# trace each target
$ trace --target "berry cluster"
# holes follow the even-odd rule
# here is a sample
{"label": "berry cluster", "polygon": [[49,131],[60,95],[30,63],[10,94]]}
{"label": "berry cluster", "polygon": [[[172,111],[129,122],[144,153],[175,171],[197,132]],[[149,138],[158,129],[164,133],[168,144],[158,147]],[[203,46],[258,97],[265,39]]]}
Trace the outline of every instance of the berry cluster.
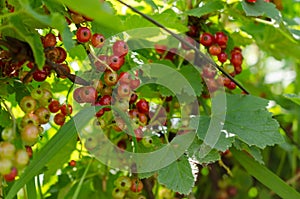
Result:
{"label": "berry cluster", "polygon": [[67,77],[66,75],[70,73],[70,69],[68,65],[64,63],[67,57],[67,53],[63,47],[57,46],[57,37],[51,32],[41,37],[42,42],[44,49],[45,56],[47,60],[46,64],[45,64],[41,70],[39,69],[33,68],[35,67],[33,62],[29,62],[27,65],[29,68],[34,70],[33,75],[33,79],[36,81],[41,82],[45,81],[48,76],[50,76],[52,71],[55,71],[58,77],[63,78],[63,79]]}
{"label": "berry cluster", "polygon": [[69,104],[63,104],[61,105],[58,100],[52,100],[48,106],[49,111],[52,113],[56,113],[53,120],[54,120],[55,124],[62,126],[65,122],[66,118],[66,116],[71,115],[71,114],[73,110],[72,106]]}
{"label": "berry cluster", "polygon": [[[207,32],[205,32],[200,35],[199,42],[206,48],[210,55],[215,56],[216,58],[221,64],[225,71],[233,77],[238,74],[242,73],[242,67],[243,59],[242,50],[238,47],[234,47],[234,49],[230,51],[230,57],[227,53],[228,36],[223,32],[217,32],[213,35]],[[205,78],[205,81],[210,92],[217,90],[220,85],[224,85],[226,87],[231,90],[236,88],[236,84],[229,79],[229,78],[222,75],[217,76],[217,71],[209,65],[204,67],[202,73],[202,77]]]}
{"label": "berry cluster", "polygon": [[138,194],[142,191],[143,187],[143,185],[142,181],[137,178],[132,178],[132,179],[126,176],[119,176],[114,182],[115,187],[112,192],[112,197],[115,199],[122,199],[126,197],[141,199],[145,199],[146,197],[142,195]]}
{"label": "berry cluster", "polygon": [[17,148],[14,144],[9,141],[3,141],[1,142],[0,143],[0,175],[2,175],[7,182],[10,182],[15,180],[15,178],[18,174],[18,170],[21,170],[27,165],[32,154],[32,150],[31,147],[23,148]]}

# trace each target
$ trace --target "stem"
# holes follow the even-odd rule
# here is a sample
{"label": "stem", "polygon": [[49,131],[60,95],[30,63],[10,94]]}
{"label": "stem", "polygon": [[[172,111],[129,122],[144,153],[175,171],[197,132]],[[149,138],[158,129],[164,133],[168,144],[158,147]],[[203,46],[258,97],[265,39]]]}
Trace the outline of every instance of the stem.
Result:
{"label": "stem", "polygon": [[[157,26],[161,28],[167,32],[178,40],[186,45],[195,51],[195,52],[201,59],[202,63],[209,64],[210,64],[216,68],[220,71],[233,82],[246,94],[250,94],[248,90],[245,88],[229,74],[221,67],[202,53],[202,52],[197,49],[197,47],[191,44],[177,34],[167,28],[166,27],[150,17],[131,6],[127,4],[121,0],[115,0],[129,8],[134,12],[140,15],[147,20]],[[195,63],[197,66],[201,67],[200,63],[197,62],[201,60],[196,60]]]}
{"label": "stem", "polygon": [[84,79],[73,74],[67,72],[64,67],[63,67],[59,64],[53,62],[48,59],[47,58],[46,63],[49,65],[55,70],[57,74],[60,74],[61,72],[70,80],[75,83],[86,86],[90,85],[90,83],[85,80]]}
{"label": "stem", "polygon": [[77,199],[80,192],[80,190],[82,186],[84,180],[91,165],[94,159],[93,157],[88,164],[88,165],[85,170],[80,180],[78,185],[72,198],[73,199]]}
{"label": "stem", "polygon": [[106,62],[99,59],[94,53],[90,52],[89,54],[93,57],[92,58],[96,60],[97,61],[98,61],[111,71],[111,72],[115,72]]}
{"label": "stem", "polygon": [[218,163],[219,163],[220,166],[224,168],[229,176],[233,177],[233,175],[230,169],[227,165],[225,165],[223,161],[220,159]]}
{"label": "stem", "polygon": [[43,196],[42,190],[42,186],[38,175],[36,178],[37,179],[38,191],[41,199],[45,198]]}
{"label": "stem", "polygon": [[12,119],[13,125],[13,135],[16,135],[16,127],[17,129],[16,118],[14,117],[14,113],[13,115],[12,111],[7,105],[3,99],[1,99],[1,101],[5,107],[6,109],[9,113]]}

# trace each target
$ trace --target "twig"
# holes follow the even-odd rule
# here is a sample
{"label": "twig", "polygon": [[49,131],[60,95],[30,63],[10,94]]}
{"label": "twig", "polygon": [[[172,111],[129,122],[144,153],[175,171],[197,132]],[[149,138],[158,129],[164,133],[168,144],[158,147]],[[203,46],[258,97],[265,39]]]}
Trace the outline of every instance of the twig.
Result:
{"label": "twig", "polygon": [[[245,88],[229,74],[221,67],[218,65],[213,61],[206,56],[194,46],[181,37],[177,34],[167,28],[166,27],[150,17],[131,6],[121,0],[115,0],[129,8],[134,12],[140,15],[144,18],[152,23],[157,26],[161,28],[167,32],[178,40],[186,45],[192,49],[199,55],[203,62],[208,63],[215,67],[220,71],[233,82],[246,94],[250,94],[248,90]],[[194,63],[200,67],[201,67],[200,63],[196,63],[198,62]]]}
{"label": "twig", "polygon": [[102,64],[112,72],[115,72],[106,62],[99,59],[94,53],[90,52],[89,55],[91,55],[93,59],[94,59]]}
{"label": "twig", "polygon": [[78,84],[82,85],[87,86],[91,84],[82,78],[70,73],[67,71],[66,71],[64,67],[63,67],[59,64],[53,62],[48,59],[46,59],[46,63],[52,67],[56,72],[58,74],[59,74],[63,73],[68,79],[77,84]]}

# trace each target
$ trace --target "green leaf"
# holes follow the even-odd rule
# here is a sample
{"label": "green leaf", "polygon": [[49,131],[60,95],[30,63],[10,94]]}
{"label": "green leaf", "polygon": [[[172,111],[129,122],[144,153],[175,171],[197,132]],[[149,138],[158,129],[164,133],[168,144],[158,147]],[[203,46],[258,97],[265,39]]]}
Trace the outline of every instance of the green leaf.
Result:
{"label": "green leaf", "polygon": [[0,81],[0,88],[1,86],[0,92],[0,96],[6,97],[11,94],[15,91],[12,85],[13,85],[13,83],[11,79],[7,78],[1,78]]}
{"label": "green leaf", "polygon": [[237,140],[234,144],[235,148],[241,151],[243,150],[249,153],[255,160],[261,164],[264,164],[263,157],[262,157],[260,149],[256,148],[258,147],[253,146],[249,146],[244,143]]}
{"label": "green leaf", "polygon": [[207,164],[212,163],[219,160],[220,158],[220,152],[218,150],[214,149],[210,151],[209,151],[203,158],[199,152],[200,147],[202,143],[199,139],[195,139],[193,143],[191,145],[188,150],[188,156],[195,160],[200,164]]}
{"label": "green leaf", "polygon": [[91,114],[88,114],[95,109],[95,107],[91,107],[85,109],[80,112],[73,118],[68,122],[62,126],[58,132],[53,136],[41,150],[36,153],[33,159],[21,175],[19,179],[13,185],[6,197],[6,199],[12,199],[23,186],[31,180],[34,176],[38,175],[47,163],[53,160],[57,153],[60,153],[62,148],[72,140],[77,137],[77,132],[75,124],[75,121],[81,121],[85,123],[91,118],[86,116]]}
{"label": "green leaf", "polygon": [[[56,172],[56,171],[62,167],[62,164],[68,161],[70,156],[72,153],[76,148],[77,141],[77,137],[75,136],[67,142],[63,147],[61,147],[60,151],[56,154],[55,155],[50,162],[46,164],[47,170],[44,174],[44,183],[47,183],[50,179]],[[61,164],[58,164],[59,163]]]}
{"label": "green leaf", "polygon": [[300,193],[299,193],[285,182],[272,172],[269,170],[264,166],[260,164],[250,157],[245,153],[237,150],[236,149],[232,149],[231,151],[233,155],[234,158],[239,161],[240,164],[245,168],[248,173],[254,177],[263,184],[269,188],[279,196],[284,199],[299,199],[300,197]]}
{"label": "green leaf", "polygon": [[192,171],[191,166],[187,158],[188,157],[183,156],[168,166],[158,171],[158,182],[164,185],[168,188],[174,191],[184,194],[189,194],[191,191],[194,184],[194,179]]}
{"label": "green leaf", "polygon": [[33,177],[32,180],[31,180],[26,184],[27,196],[29,198],[37,198],[37,194],[36,190],[37,192],[36,187],[35,180]]}
{"label": "green leaf", "polygon": [[13,124],[12,123],[11,117],[9,112],[3,109],[0,109],[0,126],[5,127],[3,128],[8,127],[9,127]]}
{"label": "green leaf", "polygon": [[275,27],[263,24],[256,23],[256,24],[252,23],[250,24],[246,24],[241,28],[245,31],[251,35],[252,35],[255,41],[262,50],[265,51],[272,56],[279,60],[284,59],[287,57],[292,57],[290,58],[298,59],[299,57],[300,48],[299,41],[296,41],[290,33],[290,32],[286,30],[283,26],[276,28]]}
{"label": "green leaf", "polygon": [[30,46],[34,56],[35,62],[38,66],[40,68],[44,67],[45,59],[42,43],[40,37],[40,35],[36,32],[29,32],[22,22],[22,18],[24,18],[24,16],[17,15],[11,17],[11,24],[13,25],[19,36],[21,36],[23,40],[27,42]]}
{"label": "green leaf", "polygon": [[105,2],[101,4],[99,0],[91,0],[87,3],[82,3],[82,1],[80,0],[56,0],[59,2],[64,4],[74,10],[90,18],[94,19],[97,23],[101,24],[105,27],[121,32],[121,31],[126,30],[125,29],[120,18],[115,14],[112,8],[109,3]]}
{"label": "green leaf", "polygon": [[295,104],[300,105],[300,96],[299,96],[295,94],[284,94],[283,96],[288,99],[295,103]]}
{"label": "green leaf", "polygon": [[153,0],[145,0],[146,3],[150,5],[153,9],[158,9],[158,7]]}
{"label": "green leaf", "polygon": [[71,58],[76,59],[76,58],[80,60],[85,60],[87,57],[88,56],[85,49],[83,45],[77,45],[75,46],[71,49],[69,50],[69,54]]}
{"label": "green leaf", "polygon": [[20,103],[21,99],[25,96],[31,95],[30,94],[30,93],[26,86],[22,82],[16,81],[15,80],[13,85],[16,92],[15,100],[19,103]]}
{"label": "green leaf", "polygon": [[276,8],[275,4],[271,3],[268,3],[263,0],[258,0],[254,3],[249,3],[246,1],[242,1],[242,6],[247,16],[256,16],[254,17],[262,16],[266,16],[273,19],[277,21],[277,23],[281,22],[282,20],[280,13]]}
{"label": "green leaf", "polygon": [[49,1],[45,1],[48,8],[48,5],[51,11],[51,15],[43,15],[37,12],[29,5],[27,0],[22,3],[22,6],[29,18],[30,17],[35,21],[33,21],[26,23],[26,25],[32,28],[40,28],[36,25],[39,24],[43,24],[47,26],[48,27],[56,28],[60,33],[64,42],[64,45],[67,50],[69,50],[74,46],[74,42],[72,41],[72,37],[73,35],[70,30],[63,14],[58,12],[58,11],[62,12],[66,9],[60,4],[55,3],[53,0]]}
{"label": "green leaf", "polygon": [[[170,28],[176,30],[180,32],[185,32],[188,30],[186,26],[177,18],[174,18],[174,14],[175,16],[176,14],[173,10],[169,9],[161,13],[152,15],[149,16],[161,24],[168,28]],[[130,29],[140,28],[149,27],[156,27],[156,26],[142,17],[138,15],[127,16],[125,23],[124,23],[127,28]]]}
{"label": "green leaf", "polygon": [[[216,126],[218,125],[210,125],[211,119],[210,117],[206,116],[201,116],[199,122],[199,127],[197,130],[197,135],[200,140],[204,140],[206,135],[208,131],[209,125],[211,129],[212,127],[212,131],[215,131],[219,129],[220,128]],[[215,139],[218,139],[217,143],[212,147],[220,151],[225,151],[231,146],[235,139],[234,137],[225,137],[227,136],[223,133],[221,133],[220,137]]]}
{"label": "green leaf", "polygon": [[223,1],[217,0],[213,0],[215,1],[209,1],[200,7],[189,10],[184,13],[190,16],[200,17],[202,16],[210,13],[215,12],[224,8],[224,6]]}
{"label": "green leaf", "polygon": [[250,146],[254,145],[260,148],[263,148],[267,146],[281,143],[284,141],[282,137],[279,132],[279,125],[276,120],[272,119],[272,114],[266,110],[266,106],[268,105],[268,101],[264,99],[248,95],[227,95],[227,111],[226,120],[224,126],[224,130],[226,130],[228,134],[233,134],[237,136],[237,138],[244,142]]}
{"label": "green leaf", "polygon": [[195,67],[191,65],[186,65],[188,66],[184,66],[178,71],[187,79],[194,91],[197,96],[200,96],[202,92],[202,81],[200,73]]}

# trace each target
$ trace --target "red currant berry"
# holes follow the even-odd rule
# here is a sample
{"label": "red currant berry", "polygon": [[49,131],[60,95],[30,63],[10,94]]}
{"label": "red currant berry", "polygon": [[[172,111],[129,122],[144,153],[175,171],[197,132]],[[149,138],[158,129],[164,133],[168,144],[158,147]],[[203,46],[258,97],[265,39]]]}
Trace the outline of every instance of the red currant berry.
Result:
{"label": "red currant berry", "polygon": [[21,126],[23,127],[27,125],[28,124],[32,124],[36,126],[38,126],[40,123],[38,116],[36,114],[29,112],[31,113],[26,113],[24,117],[22,118],[21,122]]}
{"label": "red currant berry", "polygon": [[120,84],[118,87],[118,88],[117,92],[119,97],[123,98],[125,97],[129,97],[130,93],[131,93],[131,89],[129,84]]}
{"label": "red currant berry", "polygon": [[236,84],[235,83],[231,81],[228,85],[226,85],[227,88],[231,90],[234,90],[236,88]]}
{"label": "red currant berry", "polygon": [[74,167],[76,166],[76,161],[75,160],[71,160],[69,163],[69,166]]}
{"label": "red currant berry", "polygon": [[226,48],[228,40],[228,36],[223,32],[219,32],[215,33],[215,42],[220,46],[225,46],[225,48]]}
{"label": "red currant berry", "polygon": [[121,72],[119,76],[118,81],[120,84],[129,84],[131,80],[130,76],[131,78],[131,75],[127,72]]}
{"label": "red currant berry", "polygon": [[18,171],[17,168],[13,167],[12,166],[11,171],[9,174],[4,175],[4,179],[8,182],[10,182],[14,181],[16,176],[18,175]]}
{"label": "red currant berry", "polygon": [[82,27],[78,28],[78,29],[76,33],[77,40],[82,43],[88,42],[91,38],[91,32],[89,28],[85,27]]}
{"label": "red currant berry", "polygon": [[228,58],[228,56],[226,52],[220,52],[222,53],[218,54],[218,61],[220,61],[222,63],[226,62]]}
{"label": "red currant berry", "polygon": [[144,99],[140,99],[137,103],[136,105],[139,112],[142,113],[148,114],[149,112],[149,106],[148,102]]}
{"label": "red currant berry", "polygon": [[69,104],[65,105],[67,104],[63,104],[60,109],[62,114],[67,115],[71,115],[72,111],[73,110],[71,105]]}
{"label": "red currant berry", "polygon": [[202,76],[206,78],[214,78],[217,73],[217,72],[213,67],[209,66],[205,67],[204,67],[202,71]]}
{"label": "red currant berry", "polygon": [[104,64],[107,64],[108,56],[106,55],[100,55],[99,54],[98,59],[100,59],[95,62],[95,66],[96,70],[100,72],[104,72],[106,69],[106,65]]}
{"label": "red currant berry", "polygon": [[[101,97],[99,101],[99,104],[102,106],[110,106],[111,105],[112,97],[108,95],[105,95]],[[103,107],[104,111],[108,111],[111,109],[109,107],[105,107],[104,109]]]}
{"label": "red currant berry", "polygon": [[140,86],[140,80],[138,79],[132,79],[130,82],[130,86],[132,90],[134,90]]}
{"label": "red currant berry", "polygon": [[129,104],[131,104],[135,103],[138,97],[137,94],[133,93],[133,95],[132,93],[129,101]]}
{"label": "red currant berry", "polygon": [[43,44],[44,48],[49,47],[53,47],[55,46],[57,42],[56,40],[56,36],[52,33],[48,33],[48,35],[47,33],[43,39]]}
{"label": "red currant berry", "polygon": [[130,191],[137,192],[141,192],[143,188],[143,185],[142,181],[136,178],[134,179],[132,179],[132,185],[130,189],[132,190]]}
{"label": "red currant berry", "polygon": [[40,82],[45,81],[48,75],[46,71],[42,70],[36,70],[33,74],[33,79],[36,81]]}
{"label": "red currant berry", "polygon": [[64,62],[67,56],[67,52],[66,54],[65,48],[64,50],[62,47],[56,47],[57,51],[58,49],[59,55],[57,59],[56,58],[56,63],[60,63]]}
{"label": "red currant berry", "polygon": [[107,86],[112,86],[116,84],[118,80],[118,74],[115,72],[113,72],[109,70],[107,70],[104,74],[104,81]]}
{"label": "red currant berry", "polygon": [[102,117],[100,116],[104,115],[105,111],[104,109],[100,109],[95,115],[97,118]]}
{"label": "red currant berry", "polygon": [[34,111],[34,114],[37,115],[38,119],[39,117],[39,123],[41,124],[45,124],[49,122],[50,117],[50,113],[48,109],[44,107],[40,107]]}
{"label": "red currant berry", "polygon": [[92,35],[91,41],[92,45],[96,48],[100,48],[104,45],[105,39],[103,35],[101,34],[96,33]]}
{"label": "red currant berry", "polygon": [[222,49],[221,48],[218,44],[214,44],[215,45],[211,45],[209,48],[209,52],[211,55],[215,55],[216,56],[220,54]]}
{"label": "red currant berry", "polygon": [[80,103],[84,103],[84,101],[81,97],[81,93],[83,92],[83,87],[78,87],[80,88],[76,88],[73,93],[73,97],[76,102]]}
{"label": "red currant berry", "polygon": [[190,25],[189,27],[188,25],[189,32],[188,30],[187,35],[189,35],[191,37],[197,37],[198,33],[198,27],[194,25]]}
{"label": "red currant berry", "polygon": [[200,37],[200,43],[205,46],[207,47],[212,45],[214,42],[214,36],[211,34],[206,32],[206,33],[201,34]]}
{"label": "red currant berry", "polygon": [[121,57],[126,56],[128,52],[128,46],[126,42],[122,40],[119,40],[115,42],[112,47],[113,53],[115,55]]}
{"label": "red currant berry", "polygon": [[142,127],[139,127],[135,129],[134,132],[135,136],[137,141],[141,141],[143,137],[143,134]]}
{"label": "red currant berry", "polygon": [[[193,38],[189,37],[186,37],[184,38],[186,42],[187,42],[193,46],[195,45],[195,40]],[[181,45],[184,50],[189,50],[192,48],[190,47],[184,43],[182,42],[181,41]]]}
{"label": "red currant berry", "polygon": [[167,46],[165,45],[156,44],[154,45],[156,53],[161,55],[164,54],[167,49]]}
{"label": "red currant berry", "polygon": [[235,73],[236,75],[241,73],[242,71],[242,66],[241,65],[233,67],[235,68]]}
{"label": "red currant berry", "polygon": [[32,124],[29,124],[25,126],[21,132],[21,138],[24,144],[30,146],[34,145],[38,140],[39,134],[39,128],[36,126]]}
{"label": "red currant berry", "polygon": [[249,3],[256,3],[256,0],[245,0]]}
{"label": "red currant berry", "polygon": [[116,71],[120,69],[124,63],[125,61],[124,57],[120,57],[116,55],[111,55],[110,57],[109,55],[108,61],[109,65],[112,69]]}
{"label": "red currant berry", "polygon": [[80,94],[79,92],[80,97],[83,101],[84,102],[91,103],[95,103],[95,102],[97,98],[98,94],[96,90],[93,86],[84,86],[86,87],[82,87]]}
{"label": "red currant berry", "polygon": [[51,113],[55,113],[59,111],[60,109],[60,105],[59,101],[55,100],[52,100],[48,106],[49,110]]}
{"label": "red currant berry", "polygon": [[242,53],[236,52],[232,53],[231,52],[231,57],[230,62],[235,66],[241,66],[243,61],[243,58]]}
{"label": "red currant berry", "polygon": [[163,58],[165,59],[169,59],[167,60],[173,61],[175,59],[177,52],[177,48],[173,48],[169,49],[169,50],[165,57]]}
{"label": "red currant berry", "polygon": [[65,122],[66,116],[65,115],[61,113],[58,113],[54,116],[54,120],[55,124],[62,126]]}
{"label": "red currant berry", "polygon": [[32,147],[30,146],[25,146],[27,154],[28,154],[29,158],[32,158],[33,152]]}

